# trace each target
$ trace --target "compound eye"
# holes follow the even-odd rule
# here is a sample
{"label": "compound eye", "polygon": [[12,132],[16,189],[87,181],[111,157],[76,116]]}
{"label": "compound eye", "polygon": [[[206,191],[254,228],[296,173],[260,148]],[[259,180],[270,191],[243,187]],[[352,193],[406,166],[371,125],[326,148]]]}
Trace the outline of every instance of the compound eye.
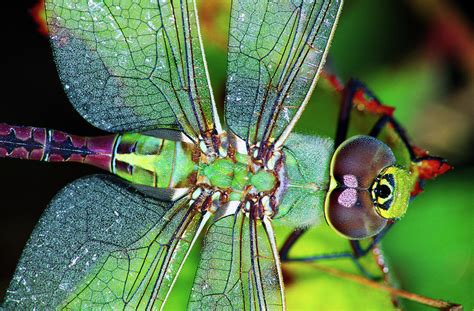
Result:
{"label": "compound eye", "polygon": [[[338,147],[333,156],[331,168],[331,174],[339,184],[345,184],[351,187],[368,188],[372,185],[374,180],[380,173],[385,168],[394,164],[396,159],[393,153],[389,147],[378,139],[368,136],[361,135],[350,138],[344,142]],[[352,176],[355,186],[346,183],[347,176]]]}
{"label": "compound eye", "polygon": [[328,195],[325,205],[325,213],[326,219],[330,226],[340,234],[349,239],[362,239],[374,236],[382,230],[387,225],[387,220],[383,218],[376,212],[371,195],[367,190],[363,190],[346,187],[340,187],[332,190]]}
{"label": "compound eye", "polygon": [[[388,220],[376,209],[378,205],[382,211],[383,205],[377,204],[371,191],[375,181],[386,168],[394,165],[396,160],[394,155],[390,148],[378,139],[368,136],[355,136],[342,143],[334,153],[331,163],[331,189],[325,200],[325,213],[328,223],[339,233],[348,239],[362,239],[377,235],[386,225]],[[378,200],[381,202],[391,194],[391,189],[381,184],[377,190]]]}

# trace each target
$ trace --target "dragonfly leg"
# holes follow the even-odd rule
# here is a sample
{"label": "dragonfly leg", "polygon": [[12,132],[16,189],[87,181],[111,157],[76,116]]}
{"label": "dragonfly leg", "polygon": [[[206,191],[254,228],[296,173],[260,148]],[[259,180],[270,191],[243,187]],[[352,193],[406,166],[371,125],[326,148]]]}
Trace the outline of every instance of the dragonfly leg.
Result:
{"label": "dragonfly leg", "polygon": [[350,79],[344,88],[343,92],[343,96],[338,118],[337,125],[335,140],[335,149],[343,142],[347,139],[347,134],[350,121],[351,109],[352,111],[354,97],[358,89],[362,88],[365,90],[367,89],[361,82],[355,79]]}
{"label": "dragonfly leg", "polygon": [[409,141],[405,131],[398,123],[394,118],[388,115],[384,115],[377,121],[371,130],[369,135],[376,138],[387,124],[390,124],[398,135],[409,152],[411,160],[414,161],[416,160],[416,155],[414,154],[412,146]]}
{"label": "dragonfly leg", "polygon": [[[288,241],[296,236],[301,236],[306,230],[297,230],[295,235],[290,235],[280,251],[281,262],[311,262],[323,260],[337,259],[341,259],[345,258],[350,259],[364,276],[370,279],[379,280],[380,276],[375,276],[370,273],[360,264],[359,259],[365,256],[375,248],[383,237],[388,231],[392,227],[393,223],[389,223],[380,233],[374,236],[371,242],[368,246],[364,247],[361,246],[360,241],[354,240],[349,241],[353,252],[347,251],[347,252],[324,254],[320,254],[312,256],[298,257],[290,257],[289,254],[290,247],[297,241],[295,240],[290,246]],[[383,273],[385,274],[384,267],[381,267]]]}
{"label": "dragonfly leg", "polygon": [[355,258],[359,258],[364,257],[368,253],[373,250],[385,235],[390,229],[393,226],[394,222],[389,222],[386,226],[382,231],[373,237],[371,243],[367,246],[364,249],[361,245],[359,240],[351,240],[349,241],[353,250]]}
{"label": "dragonfly leg", "polygon": [[344,252],[342,253],[336,253],[316,255],[315,256],[301,257],[290,258],[288,257],[284,259],[282,257],[281,260],[283,262],[313,262],[325,260],[336,259],[342,259],[346,258],[351,260],[363,275],[368,278],[374,280],[378,280],[381,278],[373,275],[366,270],[360,263],[354,253],[348,252]]}
{"label": "dragonfly leg", "polygon": [[296,241],[305,233],[307,229],[305,228],[303,229],[297,229],[290,234],[290,235],[285,241],[279,253],[282,261],[287,261],[289,253],[290,250]]}

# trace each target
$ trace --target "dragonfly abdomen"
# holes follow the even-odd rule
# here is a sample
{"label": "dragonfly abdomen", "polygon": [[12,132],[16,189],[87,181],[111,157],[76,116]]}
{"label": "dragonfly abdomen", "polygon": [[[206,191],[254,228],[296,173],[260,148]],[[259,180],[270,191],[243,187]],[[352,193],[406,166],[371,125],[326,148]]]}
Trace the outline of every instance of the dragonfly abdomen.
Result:
{"label": "dragonfly abdomen", "polygon": [[133,183],[158,188],[185,188],[194,186],[196,179],[199,156],[200,152],[190,144],[182,142],[159,138],[138,133],[127,133],[118,136],[117,144],[112,163],[112,172],[126,180]]}
{"label": "dragonfly abdomen", "polygon": [[43,128],[24,126],[12,126],[4,123],[0,125],[0,157],[5,157],[32,160],[51,162],[77,162],[89,164],[110,171],[113,147],[116,139],[116,135],[112,135],[97,137],[84,137],[68,134],[60,131]]}

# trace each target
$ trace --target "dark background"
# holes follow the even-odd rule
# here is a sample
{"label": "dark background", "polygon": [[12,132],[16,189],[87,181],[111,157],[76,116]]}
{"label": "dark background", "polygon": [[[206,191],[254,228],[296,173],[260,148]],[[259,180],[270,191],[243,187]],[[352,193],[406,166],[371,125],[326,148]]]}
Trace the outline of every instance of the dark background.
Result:
{"label": "dark background", "polygon": [[[447,28],[440,26],[429,10],[416,8],[412,1],[384,1],[382,8],[379,1],[355,0],[345,5],[331,52],[331,63],[344,78],[356,76],[367,82],[384,101],[397,107],[397,117],[402,120],[417,143],[437,154],[447,157],[456,169],[427,188],[426,197],[412,216],[408,215],[405,227],[387,237],[387,251],[391,254],[402,283],[426,291],[426,295],[446,295],[446,299],[459,300],[472,308],[473,265],[471,256],[474,219],[472,210],[473,136],[474,84],[473,49],[469,57],[469,46],[452,47],[449,39],[463,30],[451,30],[445,37],[441,33]],[[3,27],[1,69],[2,80],[1,87],[0,122],[58,129],[80,135],[94,135],[102,133],[81,118],[70,105],[58,78],[47,38],[38,31],[39,27],[32,17],[31,10],[37,1],[25,1],[5,2],[2,17]],[[79,177],[100,171],[93,168],[72,164],[60,165],[13,160],[1,160],[0,166],[0,301],[9,282],[20,254],[34,226],[50,200],[63,186]],[[208,58],[215,91],[218,100],[222,103],[225,51],[219,51],[220,41],[212,37],[212,31],[205,26],[203,30],[204,37],[210,38],[212,49]],[[201,22],[207,25],[219,25],[217,36],[225,41],[225,19],[227,6],[214,0],[204,5],[208,9],[201,16]],[[447,7],[458,15],[445,18],[450,26],[461,20],[472,40],[472,14],[467,1],[446,2]],[[449,281],[414,275],[408,272],[422,269],[427,274],[443,275],[443,270],[447,270]],[[441,204],[440,213],[432,212],[426,204]],[[298,128],[310,127],[311,119],[306,116]],[[429,289],[440,282],[438,291]],[[214,9],[218,18],[213,21],[212,13]],[[449,258],[439,263],[436,257]],[[450,261],[451,256],[462,261]],[[413,258],[415,263],[406,263]],[[452,273],[452,265],[457,265]]]}

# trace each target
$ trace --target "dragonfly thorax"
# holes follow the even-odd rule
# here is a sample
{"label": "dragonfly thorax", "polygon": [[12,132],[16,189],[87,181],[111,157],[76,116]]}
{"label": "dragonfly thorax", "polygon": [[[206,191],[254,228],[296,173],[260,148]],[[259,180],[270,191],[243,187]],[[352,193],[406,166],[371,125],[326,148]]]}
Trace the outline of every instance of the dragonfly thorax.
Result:
{"label": "dragonfly thorax", "polygon": [[237,201],[242,203],[240,207],[244,213],[252,213],[259,218],[265,215],[275,214],[275,204],[271,204],[274,195],[277,191],[279,184],[279,171],[275,165],[270,168],[253,159],[251,155],[235,152],[231,148],[225,157],[218,157],[208,161],[204,160],[199,165],[196,187],[209,188],[221,194],[220,201]]}

